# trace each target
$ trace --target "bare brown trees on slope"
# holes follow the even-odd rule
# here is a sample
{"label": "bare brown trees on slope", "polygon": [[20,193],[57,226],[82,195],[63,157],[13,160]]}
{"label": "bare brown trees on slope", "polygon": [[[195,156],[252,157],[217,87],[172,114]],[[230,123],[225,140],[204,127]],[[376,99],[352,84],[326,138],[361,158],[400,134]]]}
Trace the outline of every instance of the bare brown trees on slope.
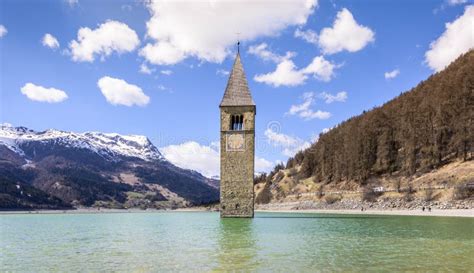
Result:
{"label": "bare brown trees on slope", "polygon": [[407,175],[431,170],[456,159],[472,160],[474,155],[474,50],[461,56],[444,70],[433,75],[408,92],[402,94],[382,106],[347,120],[328,132],[321,135],[318,141],[305,151],[299,153],[288,160],[287,168],[301,164],[300,175],[304,177],[315,176],[318,181],[333,182],[344,180],[354,180],[363,184],[369,177],[396,172]]}

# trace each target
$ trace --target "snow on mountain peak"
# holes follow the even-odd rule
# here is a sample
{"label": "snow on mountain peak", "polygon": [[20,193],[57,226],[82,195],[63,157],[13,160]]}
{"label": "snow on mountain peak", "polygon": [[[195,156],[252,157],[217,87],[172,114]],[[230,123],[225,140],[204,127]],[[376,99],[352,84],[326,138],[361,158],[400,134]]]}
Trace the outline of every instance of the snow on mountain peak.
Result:
{"label": "snow on mountain peak", "polygon": [[20,147],[22,143],[31,141],[50,142],[68,147],[88,149],[100,155],[116,161],[116,156],[136,157],[147,161],[156,160],[165,160],[159,151],[149,140],[146,136],[136,135],[122,135],[115,133],[90,132],[80,133],[69,132],[51,129],[41,132],[37,132],[24,127],[14,127],[9,124],[1,124],[0,129],[0,143],[5,145],[12,150],[20,154],[24,154]]}

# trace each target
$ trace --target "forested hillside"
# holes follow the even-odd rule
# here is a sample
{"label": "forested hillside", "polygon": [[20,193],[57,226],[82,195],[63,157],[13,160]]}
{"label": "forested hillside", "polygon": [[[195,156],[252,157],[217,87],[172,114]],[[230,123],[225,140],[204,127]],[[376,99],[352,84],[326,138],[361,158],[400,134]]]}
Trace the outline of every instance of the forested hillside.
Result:
{"label": "forested hillside", "polygon": [[[376,186],[391,190],[396,189],[397,195],[404,194],[403,200],[411,200],[410,195],[419,189],[427,194],[421,198],[427,200],[452,198],[456,199],[469,197],[473,194],[472,185],[474,181],[474,164],[471,164],[474,154],[474,49],[457,59],[444,70],[431,76],[411,90],[402,94],[381,106],[344,121],[326,133],[320,135],[318,140],[307,149],[298,153],[287,161],[286,166],[281,164],[268,174],[263,174],[255,179],[256,203],[266,203],[291,198],[302,193],[313,193],[320,199],[325,193],[348,191],[353,193],[371,191]],[[425,190],[432,187],[451,189],[450,197],[441,193],[435,198],[432,190]],[[326,202],[332,202],[331,196],[325,196]],[[458,187],[467,190],[460,194]],[[336,200],[343,198],[339,194]]]}
{"label": "forested hillside", "polygon": [[302,177],[314,176],[318,180],[328,182],[344,180],[353,180],[363,184],[369,177],[397,172],[408,175],[418,172],[425,172],[438,167],[454,159],[471,160],[473,156],[474,140],[474,51],[472,50],[460,57],[443,71],[433,75],[411,90],[379,107],[343,122],[325,134],[321,134],[319,140],[306,150],[289,159],[286,167],[291,168],[296,165],[301,165],[300,173]]}

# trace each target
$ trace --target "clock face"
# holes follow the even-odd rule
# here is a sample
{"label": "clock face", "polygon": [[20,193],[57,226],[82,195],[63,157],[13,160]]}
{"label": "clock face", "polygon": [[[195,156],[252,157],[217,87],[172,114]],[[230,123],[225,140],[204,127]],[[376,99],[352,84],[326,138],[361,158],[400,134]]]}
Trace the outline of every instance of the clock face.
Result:
{"label": "clock face", "polygon": [[232,134],[227,134],[226,145],[226,150],[229,151],[244,151],[245,147],[245,141],[244,134],[242,133],[236,133]]}

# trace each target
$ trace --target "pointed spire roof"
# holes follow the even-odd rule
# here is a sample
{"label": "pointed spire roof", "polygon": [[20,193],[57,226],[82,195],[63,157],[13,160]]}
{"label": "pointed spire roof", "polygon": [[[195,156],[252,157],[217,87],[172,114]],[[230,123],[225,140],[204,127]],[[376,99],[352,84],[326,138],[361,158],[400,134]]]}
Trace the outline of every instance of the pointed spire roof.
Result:
{"label": "pointed spire roof", "polygon": [[240,57],[240,53],[238,52],[232,68],[224,95],[222,100],[219,106],[256,106],[252,98],[248,85],[244,70],[241,61]]}

